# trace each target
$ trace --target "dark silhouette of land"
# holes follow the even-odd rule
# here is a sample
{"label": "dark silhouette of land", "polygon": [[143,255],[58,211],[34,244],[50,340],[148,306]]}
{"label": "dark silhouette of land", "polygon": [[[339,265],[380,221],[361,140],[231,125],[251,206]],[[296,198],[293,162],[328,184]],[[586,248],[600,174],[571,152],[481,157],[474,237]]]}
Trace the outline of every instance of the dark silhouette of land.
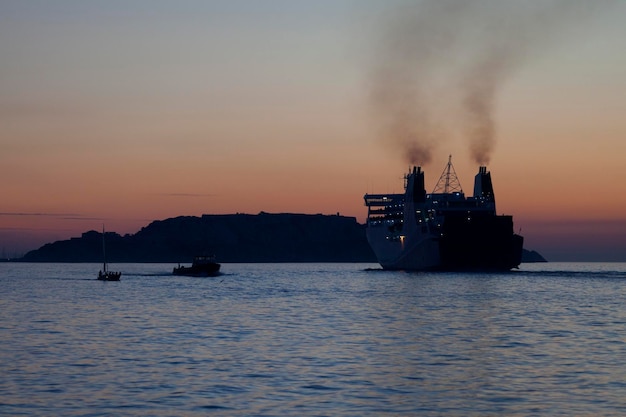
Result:
{"label": "dark silhouette of land", "polygon": [[[108,231],[105,236],[108,262],[174,262],[189,263],[195,255],[215,255],[218,262],[371,262],[376,263],[376,259],[366,239],[365,226],[358,223],[355,218],[337,215],[272,214],[262,213],[256,215],[242,214],[187,216],[154,221],[135,234],[122,236]],[[50,243],[26,254],[20,261],[35,262],[102,262],[102,233],[95,231],[88,231],[78,238]],[[538,253],[524,251],[524,262],[546,262]]]}

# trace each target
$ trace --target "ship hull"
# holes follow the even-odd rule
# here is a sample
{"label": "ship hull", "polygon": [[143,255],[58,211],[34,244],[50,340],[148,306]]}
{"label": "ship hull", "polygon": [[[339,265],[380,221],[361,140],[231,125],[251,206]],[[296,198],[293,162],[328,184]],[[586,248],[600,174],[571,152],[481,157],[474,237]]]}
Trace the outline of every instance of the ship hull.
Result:
{"label": "ship hull", "polygon": [[220,264],[214,263],[216,264],[206,264],[198,266],[184,267],[178,267],[173,269],[173,275],[187,276],[196,277],[211,277],[218,276],[220,272]]}
{"label": "ship hull", "polygon": [[392,240],[382,235],[386,232],[379,228],[372,228],[367,231],[368,241],[383,269],[394,270],[434,270],[440,268],[441,264],[439,242],[431,236],[425,236],[412,238]]}
{"label": "ship hull", "polygon": [[445,219],[443,226],[443,235],[440,241],[441,268],[447,270],[494,270],[499,271],[517,268],[521,262],[523,242],[523,237],[512,232],[513,226],[511,216],[474,216],[469,220],[464,216],[450,216]]}
{"label": "ship hull", "polygon": [[[411,246],[407,243],[395,242],[389,242],[384,238],[379,238],[375,232],[368,233],[368,240],[382,268],[386,270],[429,271],[506,271],[519,267],[521,260],[523,241],[523,237],[517,234],[507,233],[501,229],[503,221],[496,218],[493,222],[485,220],[479,229],[476,224],[464,225],[460,228],[448,227],[452,231],[437,239],[432,237],[422,239],[417,243]],[[484,223],[495,223],[486,228]]]}

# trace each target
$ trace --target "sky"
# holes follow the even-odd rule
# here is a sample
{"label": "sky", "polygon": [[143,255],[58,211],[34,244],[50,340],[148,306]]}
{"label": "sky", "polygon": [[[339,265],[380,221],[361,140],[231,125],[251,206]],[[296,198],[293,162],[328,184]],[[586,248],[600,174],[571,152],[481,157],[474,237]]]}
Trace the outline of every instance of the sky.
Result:
{"label": "sky", "polygon": [[538,251],[551,261],[626,261],[626,71],[626,1],[494,0],[389,1],[359,0],[205,0],[58,1],[2,0],[0,6],[0,256],[17,256],[47,243],[102,229],[132,235],[153,221],[183,215],[274,212],[314,213],[351,215],[364,224],[367,210],[362,201],[365,193],[403,192],[403,175],[413,163],[424,166],[428,191],[434,188],[450,154],[464,191],[469,195],[479,165],[487,165],[492,175],[499,214],[513,214],[515,226],[525,236],[525,248]]}

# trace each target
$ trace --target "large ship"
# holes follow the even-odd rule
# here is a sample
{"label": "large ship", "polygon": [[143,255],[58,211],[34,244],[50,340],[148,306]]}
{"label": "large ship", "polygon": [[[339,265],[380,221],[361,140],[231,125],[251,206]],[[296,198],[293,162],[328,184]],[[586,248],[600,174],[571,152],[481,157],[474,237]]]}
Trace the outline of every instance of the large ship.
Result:
{"label": "large ship", "polygon": [[523,237],[514,232],[512,215],[496,215],[496,207],[491,175],[485,166],[480,166],[474,182],[473,196],[465,197],[450,158],[432,194],[425,191],[424,174],[420,167],[414,167],[405,177],[405,192],[401,194],[366,194],[364,198],[368,211],[366,233],[368,241],[382,267],[391,270],[442,270],[457,271],[468,270],[503,271],[518,267],[521,262]]}

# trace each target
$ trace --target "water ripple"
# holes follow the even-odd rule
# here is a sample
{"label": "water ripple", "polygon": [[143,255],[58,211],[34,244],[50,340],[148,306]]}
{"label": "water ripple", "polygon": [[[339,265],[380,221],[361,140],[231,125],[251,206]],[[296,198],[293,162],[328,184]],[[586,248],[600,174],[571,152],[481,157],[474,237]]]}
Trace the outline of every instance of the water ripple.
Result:
{"label": "water ripple", "polygon": [[123,280],[113,286],[92,279],[99,264],[0,264],[0,311],[0,415],[135,416],[202,416],[209,414],[236,416],[332,415],[337,416],[424,415],[465,416],[588,415],[616,416],[626,414],[626,402],[623,398],[626,377],[620,365],[626,360],[626,312],[622,307],[626,273],[625,264],[533,264],[508,274],[444,274],[387,272],[370,265],[338,264],[225,264],[225,280],[172,277],[170,264],[122,264]]}

